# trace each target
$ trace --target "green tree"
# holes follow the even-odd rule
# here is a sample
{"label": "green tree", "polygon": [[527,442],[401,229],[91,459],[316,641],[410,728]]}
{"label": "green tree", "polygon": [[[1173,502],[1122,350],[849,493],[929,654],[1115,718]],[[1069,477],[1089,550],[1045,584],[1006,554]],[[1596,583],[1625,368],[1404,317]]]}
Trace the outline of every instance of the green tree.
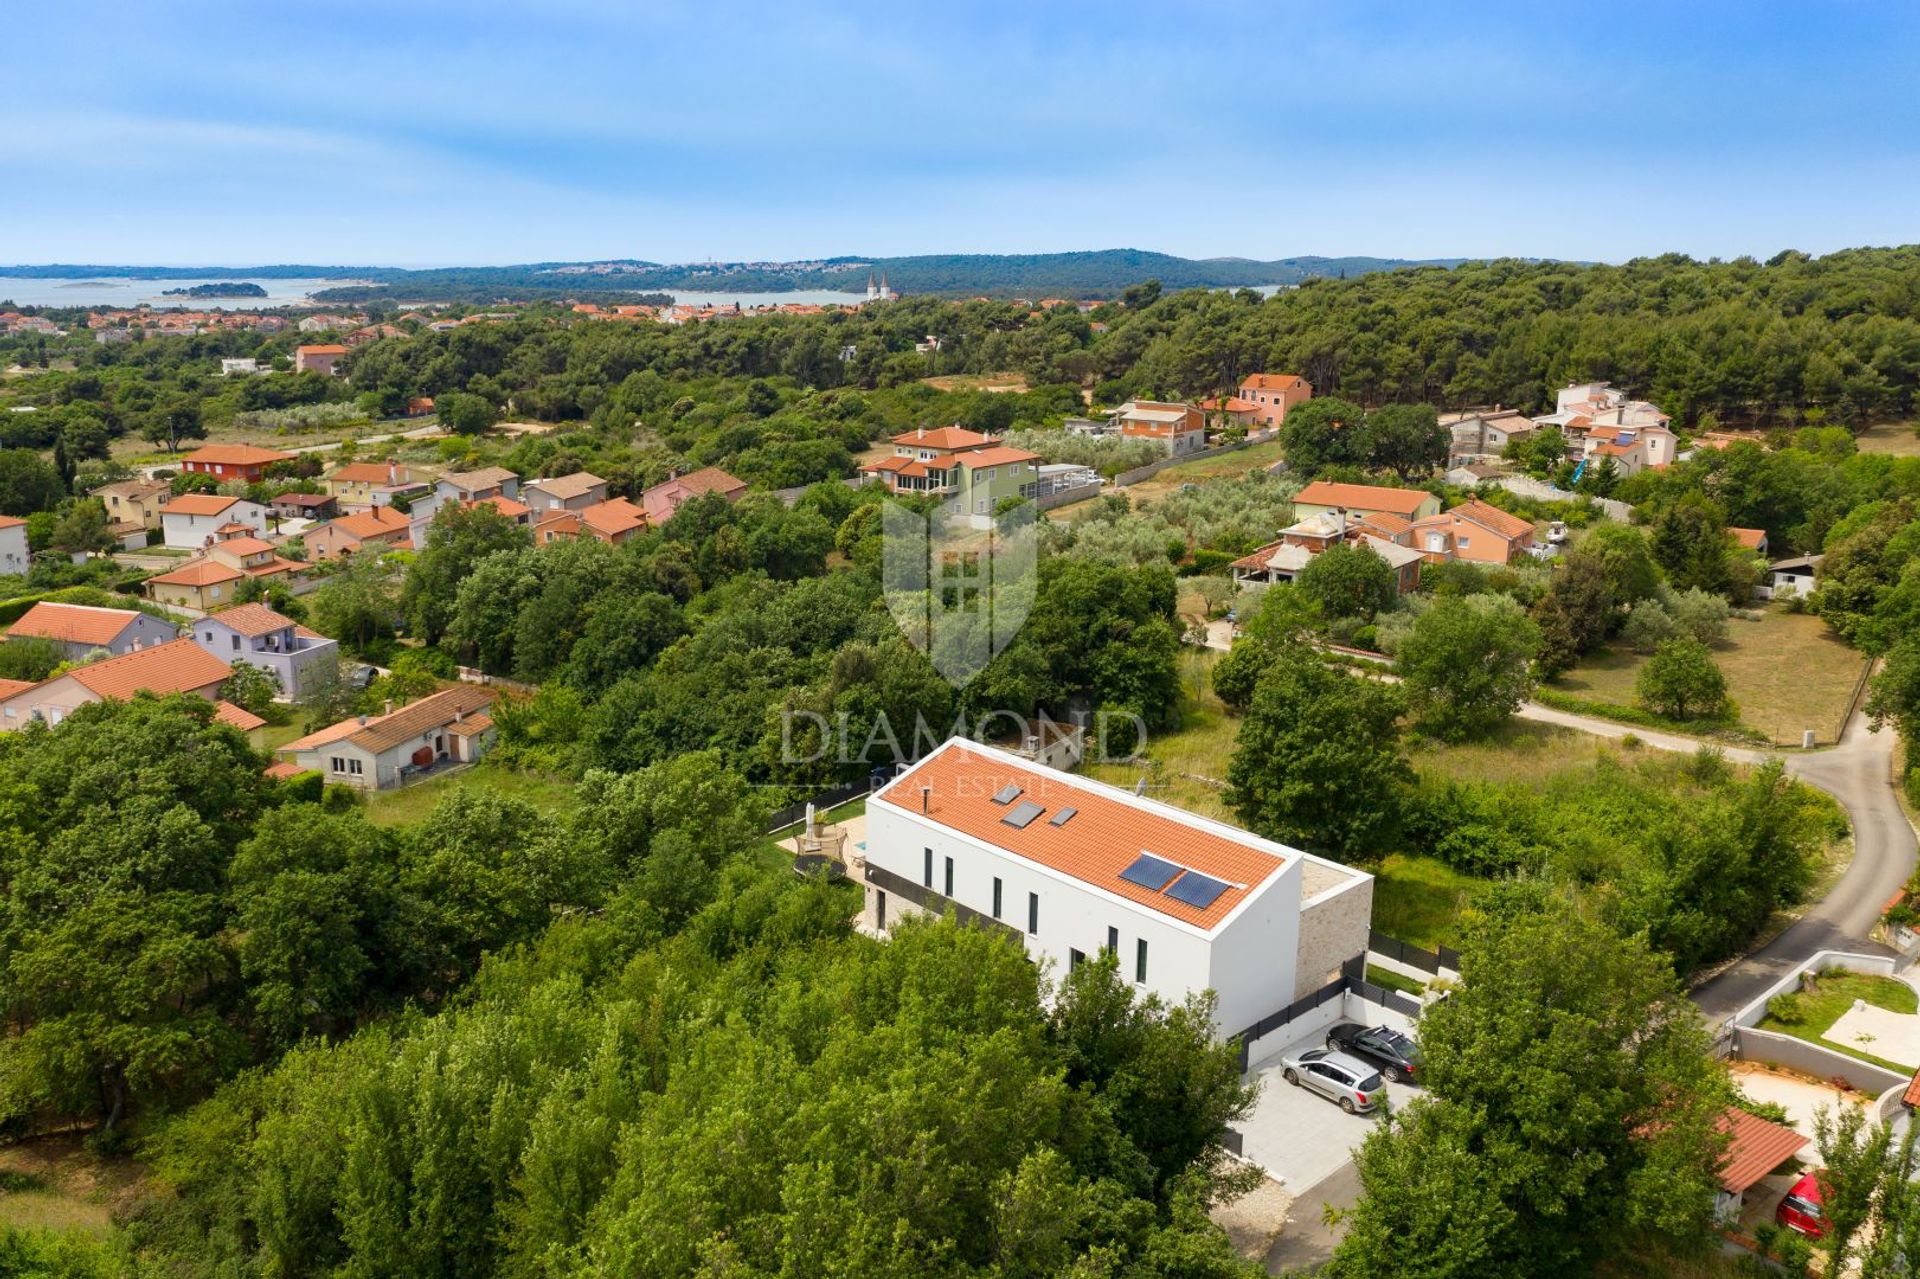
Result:
{"label": "green tree", "polygon": [[1455,743],[1488,733],[1511,716],[1525,701],[1531,689],[1530,664],[1540,646],[1539,628],[1510,596],[1477,595],[1441,600],[1421,614],[1399,648],[1396,663],[1408,695],[1410,709],[1422,729]]}
{"label": "green tree", "polygon": [[1637,698],[1645,708],[1674,719],[1711,718],[1725,714],[1728,708],[1725,680],[1706,645],[1690,636],[1680,636],[1660,644],[1637,678]]}
{"label": "green tree", "polygon": [[485,432],[499,421],[499,412],[488,400],[481,396],[462,391],[449,391],[435,397],[435,415],[440,424],[457,435],[478,435]]}
{"label": "green tree", "polygon": [[460,584],[479,562],[496,551],[521,549],[530,545],[529,534],[488,504],[465,507],[449,504],[437,511],[428,528],[427,543],[407,570],[398,606],[409,620],[411,634],[429,645],[438,643],[451,620]]}
{"label": "green tree", "polygon": [[57,471],[32,449],[0,449],[0,515],[21,517],[52,509],[67,492]]}
{"label": "green tree", "polygon": [[1732,580],[1728,560],[1733,544],[1727,532],[1724,510],[1701,494],[1690,494],[1659,512],[1652,525],[1652,551],[1674,589],[1695,588],[1725,596]]}
{"label": "green tree", "polygon": [[1631,1240],[1659,1240],[1683,1251],[1705,1246],[1723,1141],[1714,1124],[1729,1091],[1704,1029],[1663,954],[1570,911],[1523,911],[1486,917],[1462,948],[1461,979],[1450,998],[1429,1008],[1421,1023],[1424,1092],[1369,1135],[1356,1160],[1362,1194],[1328,1271],[1339,1279],[1400,1275],[1431,1279],[1525,1279],[1544,1274],[1583,1273]]}
{"label": "green tree", "polygon": [[1607,522],[1593,529],[1581,544],[1580,552],[1598,560],[1603,570],[1613,604],[1625,606],[1656,596],[1662,579],[1660,569],[1644,532],[1629,525]]}
{"label": "green tree", "polygon": [[1600,646],[1619,617],[1603,563],[1593,557],[1575,551],[1555,570],[1547,590],[1536,603],[1532,612],[1542,638],[1536,665],[1541,678],[1549,678],[1571,667],[1580,656]]}
{"label": "green tree", "polygon": [[51,536],[51,545],[56,549],[69,554],[92,553],[111,549],[115,544],[104,505],[97,499],[82,499],[70,502],[55,521]]}
{"label": "green tree", "polygon": [[1351,618],[1370,621],[1377,613],[1391,608],[1397,596],[1397,574],[1385,559],[1370,547],[1340,542],[1313,556],[1295,580],[1297,589],[1315,604],[1322,615],[1330,619]]}
{"label": "green tree", "polygon": [[1366,414],[1358,404],[1334,397],[1313,398],[1290,408],[1280,428],[1280,437],[1290,469],[1302,477],[1310,477],[1331,466],[1366,464],[1369,459],[1370,444],[1366,428]]}
{"label": "green tree", "polygon": [[1329,667],[1308,650],[1278,657],[1260,680],[1238,733],[1228,772],[1229,802],[1248,826],[1264,835],[1353,861],[1379,852],[1381,839],[1396,823],[1399,790],[1412,774],[1400,746],[1398,721],[1404,702],[1396,687]]}
{"label": "green tree", "polygon": [[1436,410],[1428,404],[1388,404],[1366,415],[1366,431],[1370,462],[1374,467],[1392,470],[1403,482],[1428,475],[1446,462],[1451,440],[1450,431],[1439,424]]}
{"label": "green tree", "polygon": [[1920,743],[1920,636],[1909,636],[1898,643],[1888,655],[1880,671],[1872,680],[1866,709],[1875,730],[1891,722],[1912,751],[1912,743]]}
{"label": "green tree", "polygon": [[262,715],[271,710],[274,700],[282,690],[276,673],[268,669],[241,662],[235,662],[231,673],[221,686],[222,698],[256,715]]}
{"label": "green tree", "polygon": [[336,563],[335,570],[309,598],[316,629],[339,640],[347,648],[363,651],[376,642],[391,637],[400,612],[394,575],[377,552],[368,551],[354,554]]}
{"label": "green tree", "polygon": [[176,394],[158,404],[146,414],[140,428],[142,437],[155,444],[164,444],[169,452],[177,452],[182,441],[206,438],[206,428],[203,421],[200,401],[192,395]]}

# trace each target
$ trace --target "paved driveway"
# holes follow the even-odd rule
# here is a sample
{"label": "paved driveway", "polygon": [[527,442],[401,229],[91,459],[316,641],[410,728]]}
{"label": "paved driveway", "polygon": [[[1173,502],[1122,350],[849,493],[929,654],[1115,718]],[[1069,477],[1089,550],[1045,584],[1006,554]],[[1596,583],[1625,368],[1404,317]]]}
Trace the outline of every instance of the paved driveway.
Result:
{"label": "paved driveway", "polygon": [[[1238,1125],[1244,1136],[1243,1154],[1296,1195],[1327,1179],[1350,1161],[1352,1151],[1373,1130],[1378,1115],[1349,1115],[1320,1094],[1286,1083],[1278,1056],[1252,1076],[1261,1090],[1252,1113]],[[1323,1030],[1288,1046],[1282,1057],[1324,1045]],[[1399,1086],[1400,1100],[1404,1100],[1407,1087]]]}

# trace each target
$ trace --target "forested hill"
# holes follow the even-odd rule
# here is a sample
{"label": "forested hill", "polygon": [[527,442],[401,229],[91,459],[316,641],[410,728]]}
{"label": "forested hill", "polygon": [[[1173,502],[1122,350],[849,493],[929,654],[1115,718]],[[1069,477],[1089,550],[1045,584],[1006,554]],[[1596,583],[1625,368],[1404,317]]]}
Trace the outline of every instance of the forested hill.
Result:
{"label": "forested hill", "polygon": [[1268,261],[1232,257],[1197,260],[1131,248],[1080,252],[1014,255],[940,254],[890,258],[841,257],[809,261],[663,264],[639,260],[439,268],[426,270],[309,265],[250,268],[150,268],[133,266],[69,265],[0,267],[0,276],[47,278],[333,278],[371,281],[371,285],[321,291],[319,298],[330,301],[364,301],[376,297],[434,300],[533,299],[605,292],[632,293],[665,289],[717,292],[864,291],[869,273],[883,274],[895,292],[957,295],[1111,297],[1144,279],[1159,279],[1167,289],[1286,285],[1312,278],[1336,278],[1417,265],[1457,266],[1459,259],[1423,261],[1373,257],[1297,257]]}

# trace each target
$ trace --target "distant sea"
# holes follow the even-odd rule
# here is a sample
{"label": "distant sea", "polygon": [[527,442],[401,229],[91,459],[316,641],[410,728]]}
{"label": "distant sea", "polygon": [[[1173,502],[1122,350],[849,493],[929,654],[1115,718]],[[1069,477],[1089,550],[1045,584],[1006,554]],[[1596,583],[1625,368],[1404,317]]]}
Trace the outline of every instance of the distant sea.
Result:
{"label": "distant sea", "polygon": [[[337,279],[284,279],[230,280],[174,279],[163,280],[112,278],[76,280],[68,279],[0,277],[0,302],[48,307],[130,308],[144,303],[152,306],[196,309],[256,310],[302,304],[315,290],[352,284],[358,281]],[[266,297],[195,298],[165,295],[165,289],[188,289],[201,284],[235,284],[245,282],[255,283],[267,291]]]}
{"label": "distant sea", "polygon": [[[783,304],[824,305],[835,304],[845,306],[857,305],[865,301],[865,292],[802,291],[749,293],[696,292],[666,289],[642,289],[641,292],[660,292],[670,295],[677,304],[703,307],[740,305],[742,309]],[[591,294],[582,294],[583,300],[590,300]]]}

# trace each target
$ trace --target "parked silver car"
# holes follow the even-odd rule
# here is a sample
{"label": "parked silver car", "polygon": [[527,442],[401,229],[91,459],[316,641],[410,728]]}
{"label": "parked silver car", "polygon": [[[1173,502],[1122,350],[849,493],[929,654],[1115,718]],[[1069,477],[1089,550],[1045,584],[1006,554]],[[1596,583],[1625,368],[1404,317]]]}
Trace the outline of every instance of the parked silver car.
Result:
{"label": "parked silver car", "polygon": [[1288,1083],[1316,1091],[1334,1101],[1349,1114],[1368,1113],[1375,1109],[1385,1094],[1385,1085],[1378,1071],[1371,1065],[1347,1054],[1326,1049],[1314,1049],[1283,1059],[1283,1074]]}

